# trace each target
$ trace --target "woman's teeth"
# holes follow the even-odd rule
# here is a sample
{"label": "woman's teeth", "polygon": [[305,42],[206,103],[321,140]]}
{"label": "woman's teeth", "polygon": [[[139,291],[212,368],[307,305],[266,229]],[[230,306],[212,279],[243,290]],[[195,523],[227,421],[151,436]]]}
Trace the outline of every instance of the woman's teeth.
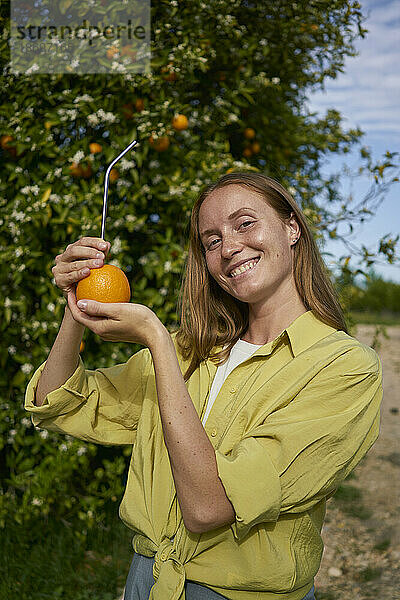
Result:
{"label": "woman's teeth", "polygon": [[251,260],[245,263],[234,270],[230,272],[230,277],[232,278],[251,269],[258,263],[259,259],[258,257],[257,259]]}

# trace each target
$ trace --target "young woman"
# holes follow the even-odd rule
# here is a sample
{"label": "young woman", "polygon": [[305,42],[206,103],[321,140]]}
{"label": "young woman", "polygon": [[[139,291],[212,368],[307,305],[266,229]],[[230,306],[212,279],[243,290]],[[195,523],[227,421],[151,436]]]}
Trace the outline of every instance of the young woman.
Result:
{"label": "young woman", "polygon": [[[226,598],[233,600],[314,600],[313,580],[319,568],[323,549],[321,534],[326,501],[378,438],[382,380],[381,364],[375,351],[348,335],[342,312],[304,215],[288,192],[277,181],[258,173],[230,173],[206,188],[200,195],[192,210],[187,264],[179,302],[180,330],[171,334],[148,307],[138,304],[105,304],[88,301],[76,303],[75,284],[84,277],[83,267],[100,267],[110,247],[97,238],[81,238],[56,258],[53,276],[68,300],[61,328],[46,362],[38,368],[27,387],[26,406],[36,425],[100,444],[133,444],[126,490],[120,508],[120,518],[132,529],[134,554],[125,592],[125,600],[189,600]],[[146,346],[122,365],[87,371],[78,351],[85,326],[105,340],[133,342]]]}

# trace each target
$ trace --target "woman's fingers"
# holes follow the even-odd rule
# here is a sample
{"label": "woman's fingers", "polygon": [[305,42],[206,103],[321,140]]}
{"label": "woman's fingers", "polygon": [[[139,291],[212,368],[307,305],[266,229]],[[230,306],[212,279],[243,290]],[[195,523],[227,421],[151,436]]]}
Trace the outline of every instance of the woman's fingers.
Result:
{"label": "woman's fingers", "polygon": [[111,245],[100,238],[85,237],[67,246],[66,250],[55,258],[55,265],[52,269],[56,284],[63,292],[66,297],[70,291],[73,291],[77,283],[90,274],[90,269],[102,267]]}

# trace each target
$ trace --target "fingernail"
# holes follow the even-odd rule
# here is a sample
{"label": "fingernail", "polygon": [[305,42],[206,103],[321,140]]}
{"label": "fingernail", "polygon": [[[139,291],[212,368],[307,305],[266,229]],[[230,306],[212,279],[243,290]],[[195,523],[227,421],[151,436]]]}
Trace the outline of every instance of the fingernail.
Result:
{"label": "fingernail", "polygon": [[77,302],[77,306],[82,310],[85,310],[87,306],[87,301],[80,300]]}
{"label": "fingernail", "polygon": [[107,248],[107,244],[103,242],[99,244],[99,246],[101,249],[105,249]]}

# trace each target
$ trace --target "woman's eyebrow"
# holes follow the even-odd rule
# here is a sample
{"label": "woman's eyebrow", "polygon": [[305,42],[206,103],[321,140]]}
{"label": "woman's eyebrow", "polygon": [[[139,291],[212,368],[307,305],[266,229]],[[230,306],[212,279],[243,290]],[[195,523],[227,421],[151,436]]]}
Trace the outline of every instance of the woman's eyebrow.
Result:
{"label": "woman's eyebrow", "polygon": [[[228,216],[228,220],[232,220],[242,212],[246,212],[250,211],[254,213],[255,212],[253,208],[247,207],[241,207],[241,208],[234,212]],[[203,237],[207,235],[215,232],[217,230],[214,228],[205,230],[201,233],[200,232],[200,237]]]}

